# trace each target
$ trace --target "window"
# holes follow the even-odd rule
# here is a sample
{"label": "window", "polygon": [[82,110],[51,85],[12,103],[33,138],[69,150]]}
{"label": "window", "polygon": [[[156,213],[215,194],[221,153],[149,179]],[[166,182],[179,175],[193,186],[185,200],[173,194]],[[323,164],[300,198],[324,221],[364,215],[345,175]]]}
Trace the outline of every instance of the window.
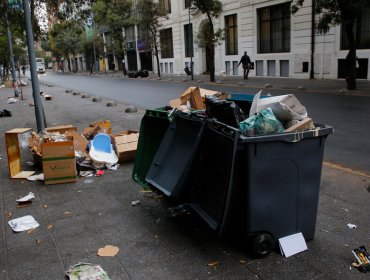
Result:
{"label": "window", "polygon": [[184,31],[185,53],[185,57],[192,57],[193,55],[193,33],[192,24],[187,24],[185,25],[184,26]]}
{"label": "window", "polygon": [[184,8],[187,9],[190,7],[191,7],[192,1],[193,0],[184,0],[185,4],[184,2]]}
{"label": "window", "polygon": [[237,55],[238,53],[238,44],[237,23],[237,16],[236,14],[228,16],[225,16],[225,20],[226,40],[226,55]]}
{"label": "window", "polygon": [[171,0],[160,0],[161,7],[163,8],[165,13],[171,13]]}
{"label": "window", "polygon": [[270,53],[289,52],[290,50],[290,9],[290,2],[282,4],[263,8],[257,10],[258,18],[258,53]]}
{"label": "window", "polygon": [[160,31],[160,40],[161,54],[161,58],[173,58],[173,51],[172,32],[172,28],[167,28],[169,29],[164,29]]}
{"label": "window", "polygon": [[[366,8],[368,9],[364,9],[357,21],[357,23],[355,26],[356,34],[355,32],[356,44],[356,49],[370,49],[370,8]],[[341,32],[341,49],[344,50],[348,50],[349,48],[349,43],[347,37],[344,30],[342,25]]]}

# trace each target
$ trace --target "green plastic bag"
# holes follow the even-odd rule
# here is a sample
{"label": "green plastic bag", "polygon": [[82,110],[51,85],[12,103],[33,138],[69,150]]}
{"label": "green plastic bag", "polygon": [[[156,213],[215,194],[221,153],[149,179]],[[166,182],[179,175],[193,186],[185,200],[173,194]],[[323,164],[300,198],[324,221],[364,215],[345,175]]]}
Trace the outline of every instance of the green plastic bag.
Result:
{"label": "green plastic bag", "polygon": [[251,136],[261,135],[271,133],[280,133],[284,132],[284,128],[280,121],[276,118],[274,114],[270,108],[262,109],[257,115],[254,115],[241,122],[240,123],[239,128],[244,135]]}

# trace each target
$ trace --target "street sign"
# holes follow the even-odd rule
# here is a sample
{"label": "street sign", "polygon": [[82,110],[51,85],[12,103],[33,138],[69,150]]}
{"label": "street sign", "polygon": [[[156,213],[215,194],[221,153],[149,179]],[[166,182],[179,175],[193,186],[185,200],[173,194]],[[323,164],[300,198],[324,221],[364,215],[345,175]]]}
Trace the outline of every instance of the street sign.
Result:
{"label": "street sign", "polygon": [[22,0],[8,0],[8,7],[14,9],[22,9]]}

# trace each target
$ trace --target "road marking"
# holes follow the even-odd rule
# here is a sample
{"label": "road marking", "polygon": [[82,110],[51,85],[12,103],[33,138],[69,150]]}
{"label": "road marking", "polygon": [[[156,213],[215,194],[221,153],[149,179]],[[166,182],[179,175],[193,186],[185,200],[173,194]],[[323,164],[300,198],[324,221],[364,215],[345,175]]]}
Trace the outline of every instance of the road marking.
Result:
{"label": "road marking", "polygon": [[343,166],[339,164],[331,163],[333,162],[324,161],[323,163],[325,166],[333,168],[347,172],[357,175],[363,176],[369,178],[370,178],[370,175],[362,171],[353,169],[348,167]]}

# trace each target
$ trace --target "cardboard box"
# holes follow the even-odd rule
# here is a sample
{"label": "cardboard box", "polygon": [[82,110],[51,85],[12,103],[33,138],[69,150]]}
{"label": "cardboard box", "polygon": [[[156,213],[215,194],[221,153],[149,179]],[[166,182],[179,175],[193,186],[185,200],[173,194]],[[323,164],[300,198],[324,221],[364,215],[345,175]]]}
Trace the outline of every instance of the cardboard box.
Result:
{"label": "cardboard box", "polygon": [[44,175],[44,182],[46,185],[51,184],[57,184],[64,183],[75,182],[77,177],[76,163],[74,147],[74,143],[71,139],[70,141],[56,142],[41,143],[42,157],[42,164]]}
{"label": "cardboard box", "polygon": [[21,154],[19,139],[19,136],[26,133],[31,133],[32,129],[30,128],[15,128],[5,133],[5,138],[7,153],[8,162],[10,178],[15,179],[23,179],[27,178],[35,173],[35,171],[22,171]]}
{"label": "cardboard box", "polygon": [[51,133],[56,132],[60,132],[58,133],[63,134],[67,131],[73,131],[77,132],[77,128],[75,126],[71,125],[59,125],[61,126],[55,126],[46,128],[45,131]]}
{"label": "cardboard box", "polygon": [[115,149],[119,159],[120,164],[121,163],[133,161],[135,158],[138,143],[139,133],[136,131],[127,130],[113,135],[111,135],[112,143]]}
{"label": "cardboard box", "polygon": [[5,82],[5,87],[8,88],[13,88],[13,81],[9,80],[8,80],[6,81]]}

